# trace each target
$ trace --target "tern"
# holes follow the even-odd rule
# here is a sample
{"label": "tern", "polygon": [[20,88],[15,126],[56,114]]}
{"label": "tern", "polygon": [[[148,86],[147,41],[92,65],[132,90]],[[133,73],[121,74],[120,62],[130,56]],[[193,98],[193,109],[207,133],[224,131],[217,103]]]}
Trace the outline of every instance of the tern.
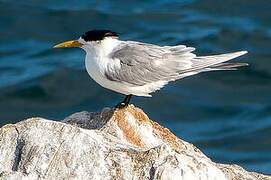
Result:
{"label": "tern", "polygon": [[125,99],[115,107],[118,108],[125,108],[129,103],[132,95],[139,96],[151,97],[150,93],[160,89],[165,86],[168,82],[172,81],[203,72],[221,70],[235,70],[237,67],[249,65],[246,63],[226,63],[230,60],[247,53],[247,51],[242,51],[231,53],[206,56],[197,56],[192,53],[195,49],[195,48],[183,45],[169,46],[160,46],[152,44],[140,42],[119,40],[119,36],[118,33],[108,30],[92,30],[83,34],[79,39],[65,42],[55,45],[54,48],[71,47],[78,47],[83,49],[86,53],[85,63],[86,69],[91,78],[103,87],[120,93],[126,95]]}

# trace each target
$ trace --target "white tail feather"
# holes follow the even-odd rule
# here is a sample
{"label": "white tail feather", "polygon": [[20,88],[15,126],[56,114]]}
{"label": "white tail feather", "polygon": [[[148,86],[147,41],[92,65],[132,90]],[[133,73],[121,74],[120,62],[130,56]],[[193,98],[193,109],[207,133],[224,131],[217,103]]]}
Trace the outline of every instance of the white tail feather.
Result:
{"label": "white tail feather", "polygon": [[230,66],[223,63],[247,53],[247,51],[240,51],[238,52],[230,53],[217,55],[203,56],[196,57],[191,61],[192,63],[192,67],[190,68],[179,72],[180,74],[190,72],[199,72],[217,70],[224,70],[240,66],[245,66],[249,64],[243,63],[229,63],[231,64]]}
{"label": "white tail feather", "polygon": [[228,61],[235,58],[245,54],[248,52],[246,51],[238,51],[240,52],[229,53],[217,55],[205,56],[201,56],[198,58],[202,58],[206,59],[210,58],[214,58],[216,59],[216,63],[214,64],[217,64]]}

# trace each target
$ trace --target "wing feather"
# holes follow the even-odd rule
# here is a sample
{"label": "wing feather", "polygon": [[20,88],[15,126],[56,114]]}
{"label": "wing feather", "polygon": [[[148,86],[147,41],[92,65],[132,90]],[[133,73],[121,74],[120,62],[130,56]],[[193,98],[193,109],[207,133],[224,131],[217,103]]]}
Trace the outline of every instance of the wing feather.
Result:
{"label": "wing feather", "polygon": [[112,59],[120,62],[120,66],[108,68],[105,74],[107,78],[113,81],[119,81],[131,84],[137,86],[141,86],[145,84],[162,80],[165,81],[170,81],[185,77],[186,76],[191,74],[195,74],[204,71],[208,71],[212,70],[212,65],[214,70],[218,70],[219,68],[224,70],[228,66],[220,66],[224,62],[244,54],[247,52],[243,51],[234,53],[210,56],[195,57],[197,56],[191,52],[196,49],[192,47],[187,47],[183,45],[173,46],[159,46],[151,44],[137,42],[131,41],[124,41],[124,43],[122,44],[110,55]]}
{"label": "wing feather", "polygon": [[187,54],[191,54],[187,57],[190,59],[195,56],[190,52],[195,48],[188,48],[182,45],[174,48],[169,46],[167,47],[162,47],[150,44],[127,41],[130,43],[127,43],[113,53],[111,54],[111,58],[120,61],[120,68],[116,68],[111,71],[106,71],[106,76],[111,80],[116,81],[120,81],[135,85],[144,85],[155,81],[164,80],[168,81],[172,79],[176,79],[179,75],[178,71],[184,69],[187,64],[189,64],[189,59],[180,64],[180,59],[186,59]]}

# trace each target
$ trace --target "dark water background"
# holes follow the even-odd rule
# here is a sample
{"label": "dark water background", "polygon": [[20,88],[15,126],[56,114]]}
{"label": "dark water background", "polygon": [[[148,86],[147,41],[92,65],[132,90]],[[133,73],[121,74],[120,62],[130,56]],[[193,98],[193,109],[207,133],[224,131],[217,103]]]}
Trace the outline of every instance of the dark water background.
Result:
{"label": "dark water background", "polygon": [[0,0],[0,126],[9,123],[13,123],[29,117],[40,116],[56,120],[60,120],[72,113],[84,110],[99,112],[105,107],[111,107],[118,103],[124,96],[103,88],[90,79],[84,68],[84,52],[79,49],[52,49],[53,45],[60,42],[77,38],[83,33],[91,29],[109,29],[119,32],[124,40],[128,39],[164,45],[186,44],[197,48],[195,54],[202,55],[248,50],[249,54],[235,60],[235,62],[247,62],[251,65],[234,72],[213,72],[205,73],[171,83],[160,91],[153,94],[153,98],[134,97],[131,102],[142,108],[150,118],[167,127],[179,137],[194,144],[198,147],[214,161],[222,163],[235,163],[244,167],[248,170],[271,174],[271,54],[271,3],[267,0],[190,0],[179,1],[175,0],[108,1],[104,0],[88,1],[56,0],[42,0],[11,1]]}

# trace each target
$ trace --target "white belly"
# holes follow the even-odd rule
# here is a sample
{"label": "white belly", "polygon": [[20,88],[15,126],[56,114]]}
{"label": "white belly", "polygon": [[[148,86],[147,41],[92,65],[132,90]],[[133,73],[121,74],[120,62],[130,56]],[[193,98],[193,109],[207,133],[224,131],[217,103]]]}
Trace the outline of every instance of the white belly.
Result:
{"label": "white belly", "polygon": [[107,59],[99,59],[99,57],[93,57],[93,56],[89,54],[90,55],[87,54],[85,61],[86,68],[88,73],[91,77],[94,80],[103,87],[126,95],[130,95],[130,94],[138,96],[143,96],[150,97],[152,96],[148,94],[159,89],[168,83],[165,81],[159,81],[151,83],[141,86],[137,86],[123,82],[113,81],[109,80],[105,75],[105,72],[108,66],[108,63],[116,63],[117,60]]}

